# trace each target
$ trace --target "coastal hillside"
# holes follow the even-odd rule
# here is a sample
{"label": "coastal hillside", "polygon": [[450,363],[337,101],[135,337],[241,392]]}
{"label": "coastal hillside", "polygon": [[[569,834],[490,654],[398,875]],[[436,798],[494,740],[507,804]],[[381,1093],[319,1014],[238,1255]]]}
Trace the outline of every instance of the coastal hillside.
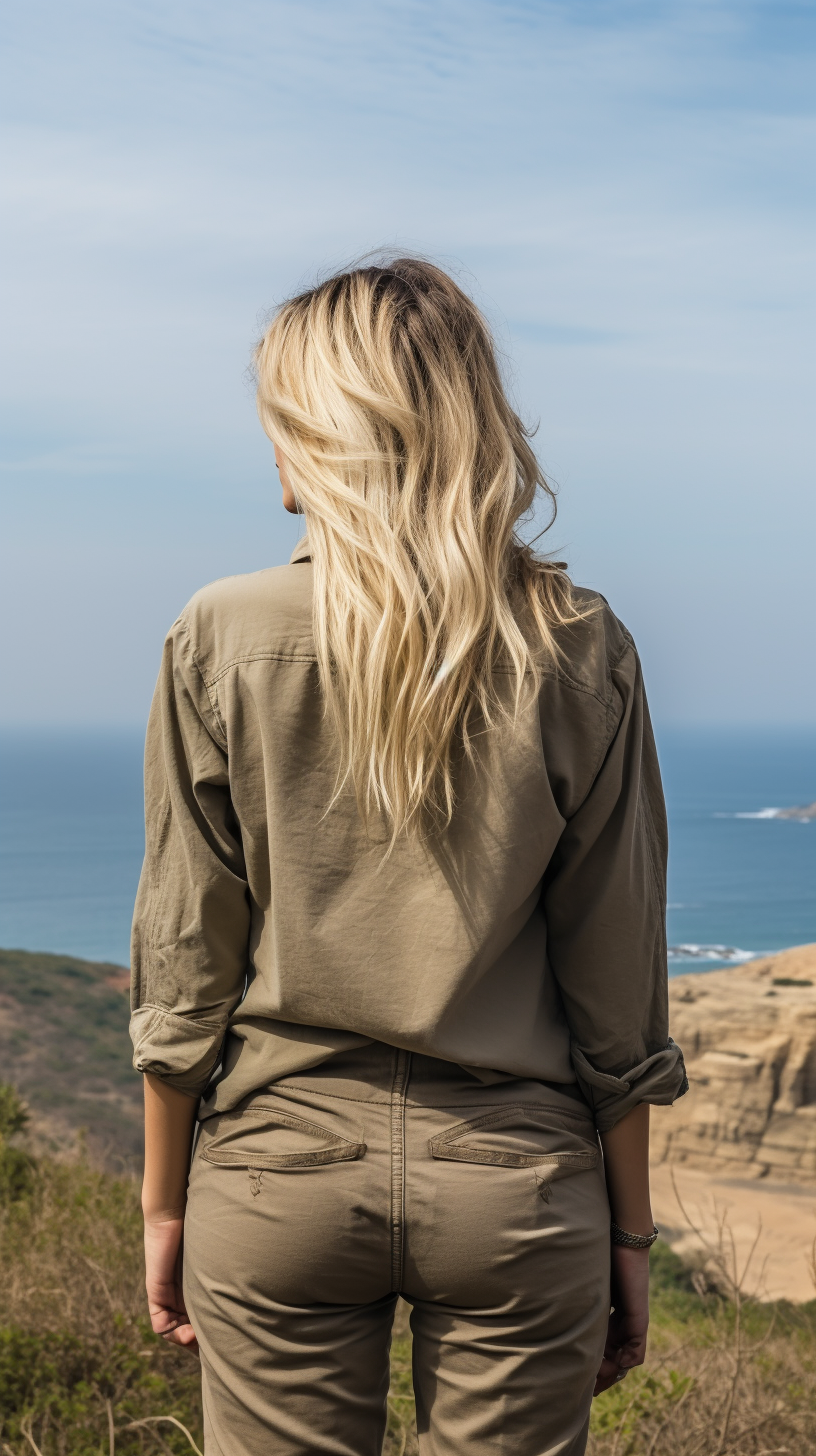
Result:
{"label": "coastal hillside", "polygon": [[674,978],[670,984],[671,1033],[684,1050],[691,1090],[673,1107],[654,1109],[652,1155],[655,1164],[667,1161],[743,1179],[767,1179],[780,1184],[816,1185],[816,945],[806,945],[729,969]]}
{"label": "coastal hillside", "polygon": [[75,1145],[78,1132],[83,1128],[90,1148],[112,1166],[133,1163],[141,1154],[141,1079],[131,1069],[131,1049],[128,1033],[128,971],[121,966],[86,961],[67,956],[0,949],[0,1080],[16,1085],[30,1107],[32,1140],[43,1151],[58,1153]]}

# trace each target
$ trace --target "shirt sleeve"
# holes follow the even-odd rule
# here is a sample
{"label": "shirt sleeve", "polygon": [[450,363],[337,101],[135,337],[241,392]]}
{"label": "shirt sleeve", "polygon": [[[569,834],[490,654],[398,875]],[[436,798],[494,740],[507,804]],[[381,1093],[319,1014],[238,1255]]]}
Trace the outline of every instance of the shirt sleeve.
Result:
{"label": "shirt sleeve", "polygon": [[666,815],[655,746],[637,654],[630,641],[612,672],[614,730],[588,792],[565,826],[545,880],[544,905],[548,928],[548,956],[560,991],[570,1031],[572,1061],[581,1089],[594,1111],[598,1129],[605,1132],[638,1103],[670,1104],[688,1089],[682,1053],[668,1035],[668,988],[665,926],[667,842]]}
{"label": "shirt sleeve", "polygon": [[189,1096],[200,1095],[218,1062],[229,1016],[243,996],[248,961],[249,901],[240,831],[230,797],[226,741],[196,661],[186,622],[181,617],[168,636],[147,730],[145,765],[146,852],[136,902],[132,936],[130,1029],[136,1070],[153,1073]]}

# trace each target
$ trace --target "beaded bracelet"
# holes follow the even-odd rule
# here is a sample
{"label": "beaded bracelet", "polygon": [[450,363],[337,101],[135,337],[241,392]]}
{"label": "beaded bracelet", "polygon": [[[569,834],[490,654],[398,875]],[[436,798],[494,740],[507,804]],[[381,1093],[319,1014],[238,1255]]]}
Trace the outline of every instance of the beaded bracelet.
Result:
{"label": "beaded bracelet", "polygon": [[623,1230],[613,1221],[611,1225],[611,1234],[612,1240],[615,1244],[636,1249],[645,1249],[650,1248],[657,1238],[659,1232],[657,1226],[653,1225],[653,1233],[648,1235],[633,1234]]}

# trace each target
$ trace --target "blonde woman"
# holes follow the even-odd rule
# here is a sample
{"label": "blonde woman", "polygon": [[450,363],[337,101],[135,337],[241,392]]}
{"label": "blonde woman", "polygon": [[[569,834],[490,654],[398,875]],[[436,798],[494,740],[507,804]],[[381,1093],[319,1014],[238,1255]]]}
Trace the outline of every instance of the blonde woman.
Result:
{"label": "blonde woman", "polygon": [[147,1290],[154,1330],[202,1355],[206,1456],[376,1456],[385,1434],[389,1338],[398,1295],[410,1303],[417,1424],[421,1456],[576,1456],[585,1450],[591,1398],[645,1359],[649,1247],[654,1237],[648,1185],[648,1104],[670,1102],[686,1088],[681,1052],[668,1037],[664,913],[666,830],[659,774],[635,647],[601,597],[572,586],[561,565],[537,558],[516,532],[546,482],[502,386],[486,321],[452,279],[430,263],[401,259],[345,271],[282,306],[256,351],[259,416],[276,452],[286,510],[303,512],[307,534],[288,566],[219,581],[198,593],[169,632],[146,749],[147,851],[134,922],[132,1031],[136,1067],[145,1073]]}

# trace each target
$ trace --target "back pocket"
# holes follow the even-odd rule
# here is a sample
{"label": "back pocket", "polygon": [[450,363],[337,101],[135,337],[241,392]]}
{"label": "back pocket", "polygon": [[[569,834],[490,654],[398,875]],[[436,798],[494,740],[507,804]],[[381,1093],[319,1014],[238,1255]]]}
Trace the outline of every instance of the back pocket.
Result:
{"label": "back pocket", "polygon": [[475,1119],[460,1123],[434,1136],[428,1145],[432,1156],[438,1159],[521,1168],[548,1168],[562,1177],[567,1171],[594,1168],[599,1160],[599,1148],[591,1125],[583,1115],[576,1115],[577,1127],[570,1126],[572,1120],[566,1112],[530,1105],[515,1105],[495,1110]]}
{"label": "back pocket", "polygon": [[367,1146],[361,1141],[356,1142],[297,1115],[273,1106],[256,1104],[240,1112],[222,1114],[212,1120],[216,1125],[210,1130],[205,1121],[199,1139],[200,1156],[212,1164],[255,1170],[275,1169],[280,1170],[307,1168],[325,1164],[354,1160],[364,1155]]}

